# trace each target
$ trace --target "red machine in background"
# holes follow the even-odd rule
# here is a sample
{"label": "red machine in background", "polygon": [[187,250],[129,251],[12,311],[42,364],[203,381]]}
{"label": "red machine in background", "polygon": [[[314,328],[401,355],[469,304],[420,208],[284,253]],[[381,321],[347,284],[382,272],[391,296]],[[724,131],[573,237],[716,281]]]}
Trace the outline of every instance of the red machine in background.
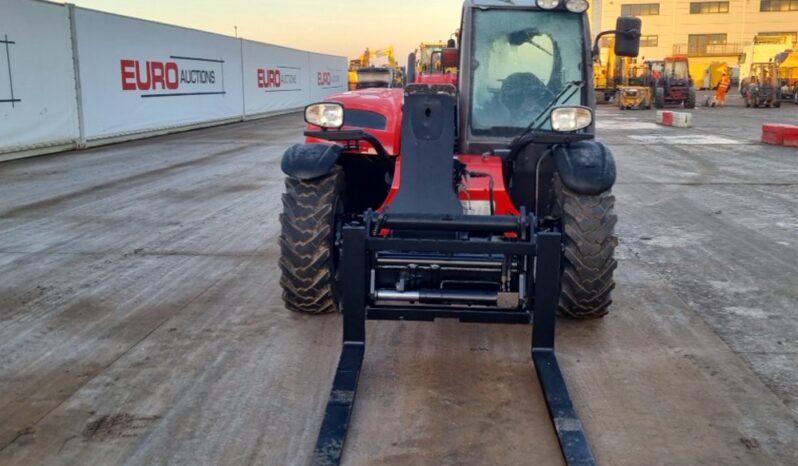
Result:
{"label": "red machine in background", "polygon": [[666,106],[675,106],[682,105],[687,109],[693,109],[696,105],[696,91],[693,79],[690,74],[688,57],[683,55],[666,57],[663,61],[648,60],[647,64],[651,67],[651,74],[655,77],[661,72],[661,76],[656,80],[654,91],[654,104],[656,108],[660,109]]}
{"label": "red machine in background", "polygon": [[446,43],[442,42],[430,43],[421,43],[414,53],[409,54],[406,75],[406,83],[433,84],[451,84],[456,86],[458,81],[458,53],[456,39],[449,39]]}

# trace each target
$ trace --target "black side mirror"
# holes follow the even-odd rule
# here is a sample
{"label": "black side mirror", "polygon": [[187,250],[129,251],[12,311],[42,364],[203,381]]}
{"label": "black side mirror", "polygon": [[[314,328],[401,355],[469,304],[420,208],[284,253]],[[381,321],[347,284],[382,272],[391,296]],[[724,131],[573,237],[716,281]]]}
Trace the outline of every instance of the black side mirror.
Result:
{"label": "black side mirror", "polygon": [[450,38],[447,42],[447,48],[455,48],[457,47],[457,43],[455,39],[454,38]]}
{"label": "black side mirror", "polygon": [[409,84],[414,83],[416,79],[416,65],[417,67],[416,57],[415,53],[410,53],[408,56],[408,60],[406,69],[405,78],[406,83]]}
{"label": "black side mirror", "polygon": [[615,33],[615,54],[620,57],[637,57],[639,54],[642,23],[641,18],[627,16],[617,17]]}

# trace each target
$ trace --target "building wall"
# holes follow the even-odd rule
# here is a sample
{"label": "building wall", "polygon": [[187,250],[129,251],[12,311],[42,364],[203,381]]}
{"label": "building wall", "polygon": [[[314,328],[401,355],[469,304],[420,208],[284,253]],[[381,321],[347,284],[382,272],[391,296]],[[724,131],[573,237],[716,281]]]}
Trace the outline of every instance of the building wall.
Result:
{"label": "building wall", "polygon": [[[645,46],[641,48],[641,56],[648,58],[660,58],[679,52],[698,57],[709,58],[706,53],[696,53],[696,47],[688,48],[689,34],[726,34],[726,47],[716,46],[710,48],[711,54],[720,61],[729,61],[744,51],[745,46],[750,45],[757,34],[771,32],[789,32],[798,33],[798,11],[760,12],[761,0],[728,0],[728,13],[690,14],[692,1],[686,0],[594,0],[602,4],[594,10],[597,14],[600,8],[601,24],[595,24],[597,18],[593,18],[594,30],[612,28],[617,17],[621,15],[623,5],[630,5],[654,3],[659,5],[659,15],[640,15],[643,22],[643,36],[654,35],[658,37],[658,46]],[[794,0],[794,8],[798,8],[798,1]]]}

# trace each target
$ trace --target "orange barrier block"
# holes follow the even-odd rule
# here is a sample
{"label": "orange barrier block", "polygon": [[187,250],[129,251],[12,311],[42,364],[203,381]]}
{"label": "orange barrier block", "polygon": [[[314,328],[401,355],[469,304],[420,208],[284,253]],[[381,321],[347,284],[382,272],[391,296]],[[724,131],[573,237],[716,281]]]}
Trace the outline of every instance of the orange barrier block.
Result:
{"label": "orange barrier block", "polygon": [[783,143],[784,127],[787,125],[767,123],[762,125],[762,135],[761,142],[768,144],[777,145],[782,145]]}
{"label": "orange barrier block", "polygon": [[787,126],[784,130],[783,135],[783,145],[785,146],[798,148],[798,126],[786,125]]}

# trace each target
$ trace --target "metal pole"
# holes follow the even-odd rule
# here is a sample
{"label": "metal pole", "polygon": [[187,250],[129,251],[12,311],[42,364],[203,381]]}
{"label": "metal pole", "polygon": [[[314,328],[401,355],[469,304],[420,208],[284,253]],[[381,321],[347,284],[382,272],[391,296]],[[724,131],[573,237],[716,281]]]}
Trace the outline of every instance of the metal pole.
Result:
{"label": "metal pole", "polygon": [[79,136],[76,145],[77,149],[85,148],[87,144],[85,131],[84,110],[82,91],[82,86],[80,74],[80,64],[78,44],[78,39],[75,16],[75,4],[67,4],[70,26],[72,49],[73,65],[74,71],[79,131]]}
{"label": "metal pole", "polygon": [[13,85],[13,81],[12,77],[10,56],[8,35],[5,33],[4,39],[4,43],[6,51],[8,71],[10,92],[10,101],[13,109],[15,106],[15,99]]}

